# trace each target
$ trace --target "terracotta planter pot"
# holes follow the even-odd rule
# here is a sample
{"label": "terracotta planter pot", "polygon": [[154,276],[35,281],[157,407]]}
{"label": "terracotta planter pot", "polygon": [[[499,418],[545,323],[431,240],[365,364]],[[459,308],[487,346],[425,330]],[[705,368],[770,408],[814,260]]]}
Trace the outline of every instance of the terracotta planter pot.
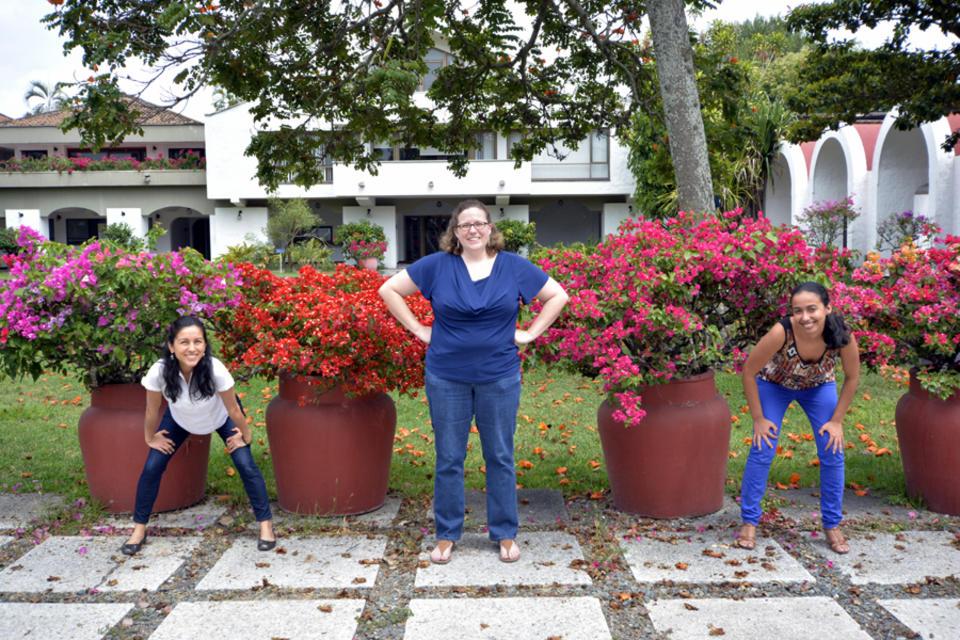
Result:
{"label": "terracotta planter pot", "polygon": [[946,400],[942,400],[926,392],[911,372],[909,391],[899,400],[896,410],[896,428],[908,495],[922,498],[929,509],[935,512],[960,516],[960,484],[957,480],[957,472],[960,467],[960,392],[956,392]]}
{"label": "terracotta planter pot", "polygon": [[376,271],[378,269],[379,261],[377,258],[364,258],[359,260],[360,266],[365,269],[372,270]]}
{"label": "terracotta planter pot", "polygon": [[612,415],[615,408],[609,401],[604,401],[598,411],[598,428],[615,506],[623,511],[655,518],[694,517],[714,512],[722,508],[731,428],[729,406],[718,392],[712,372],[691,378],[641,389],[643,407],[648,414],[640,424],[628,428],[614,421]]}
{"label": "terracotta planter pot", "polygon": [[[90,495],[105,505],[110,513],[128,513],[133,511],[137,483],[149,450],[144,441],[143,423],[146,404],[146,391],[138,384],[119,384],[100,387],[91,391],[91,406],[84,411],[79,420],[78,433]],[[159,512],[185,508],[199,502],[204,496],[206,481],[210,439],[210,435],[190,437],[176,453],[164,473],[154,511]]]}
{"label": "terracotta planter pot", "polygon": [[266,420],[272,461],[274,466],[279,506],[285,510],[301,514],[348,515],[369,512],[382,506],[386,497],[397,413],[392,398],[382,393],[348,399],[340,389],[321,394],[305,380],[281,377],[278,395],[267,405]]}

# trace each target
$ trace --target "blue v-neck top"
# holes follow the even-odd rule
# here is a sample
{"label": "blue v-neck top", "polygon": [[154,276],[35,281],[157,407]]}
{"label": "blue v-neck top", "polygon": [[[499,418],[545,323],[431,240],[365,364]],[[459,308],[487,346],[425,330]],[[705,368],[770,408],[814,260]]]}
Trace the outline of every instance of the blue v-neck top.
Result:
{"label": "blue v-neck top", "polygon": [[519,353],[514,341],[515,332],[520,303],[528,304],[540,291],[548,280],[547,274],[524,258],[516,254],[504,251],[498,252],[490,276],[473,282],[461,256],[441,251],[426,256],[408,267],[407,272],[425,298],[431,302],[435,319],[426,358],[426,370],[441,379],[469,383],[483,383],[501,379],[519,371]]}

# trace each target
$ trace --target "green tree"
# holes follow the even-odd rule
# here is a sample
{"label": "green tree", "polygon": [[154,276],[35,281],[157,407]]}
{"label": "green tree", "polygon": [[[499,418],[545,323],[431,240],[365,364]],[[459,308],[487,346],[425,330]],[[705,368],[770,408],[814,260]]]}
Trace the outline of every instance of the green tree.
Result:
{"label": "green tree", "polygon": [[[801,4],[788,15],[790,29],[807,33],[817,46],[800,70],[801,83],[790,97],[788,106],[801,116],[791,128],[790,137],[797,142],[818,138],[825,128],[836,128],[843,122],[854,122],[859,115],[873,111],[887,111],[898,106],[897,128],[905,130],[960,110],[960,15],[956,3],[901,0],[836,0],[827,4]],[[832,31],[845,28],[855,34],[860,28],[873,27],[885,20],[894,24],[893,33],[882,46],[874,50],[865,50],[851,40],[834,40]],[[911,29],[926,30],[932,26],[953,37],[953,45],[943,49],[917,49],[906,42]],[[960,130],[954,130],[943,143],[948,150],[960,141]]]}
{"label": "green tree", "polygon": [[301,198],[282,200],[274,198],[268,202],[268,219],[265,231],[268,237],[276,248],[285,250],[298,236],[318,225],[320,221],[319,217],[311,210],[307,202]]}
{"label": "green tree", "polygon": [[[292,175],[296,184],[307,186],[321,181],[318,155],[375,172],[379,157],[368,142],[386,140],[413,146],[431,146],[453,156],[450,167],[461,176],[466,171],[464,151],[476,147],[478,133],[524,131],[524,139],[512,147],[511,158],[525,161],[556,141],[575,148],[593,130],[627,128],[633,113],[659,108],[662,92],[681,206],[694,211],[714,208],[684,9],[709,6],[707,0],[608,3],[589,0],[490,0],[468,5],[448,0],[346,0],[333,5],[312,0],[222,0],[218,3],[197,3],[193,0],[153,0],[148,7],[140,0],[66,0],[43,20],[66,37],[65,49],[82,48],[85,64],[103,70],[79,87],[83,108],[64,124],[81,130],[85,144],[98,147],[139,130],[134,106],[123,103],[116,77],[128,59],[135,56],[154,68],[177,69],[176,81],[187,98],[209,83],[251,104],[256,123],[278,120],[299,123],[256,135],[246,152],[258,158],[258,180],[272,189]],[[425,59],[430,48],[447,49],[453,62],[440,70],[429,70]],[[428,106],[413,98],[425,76],[436,71]],[[652,44],[644,39],[642,17],[648,9],[653,31]],[[659,85],[651,63],[655,53],[662,67]]]}

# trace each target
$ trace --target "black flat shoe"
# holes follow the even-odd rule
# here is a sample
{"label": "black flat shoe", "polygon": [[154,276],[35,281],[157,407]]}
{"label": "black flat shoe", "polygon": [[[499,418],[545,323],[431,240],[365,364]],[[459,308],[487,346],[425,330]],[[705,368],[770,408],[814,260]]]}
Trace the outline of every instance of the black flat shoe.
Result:
{"label": "black flat shoe", "polygon": [[124,543],[121,548],[121,551],[124,555],[131,556],[135,555],[140,552],[141,548],[146,542],[146,534],[139,543]]}
{"label": "black flat shoe", "polygon": [[259,551],[264,552],[269,551],[275,548],[276,544],[276,540],[266,540],[258,537],[257,548]]}

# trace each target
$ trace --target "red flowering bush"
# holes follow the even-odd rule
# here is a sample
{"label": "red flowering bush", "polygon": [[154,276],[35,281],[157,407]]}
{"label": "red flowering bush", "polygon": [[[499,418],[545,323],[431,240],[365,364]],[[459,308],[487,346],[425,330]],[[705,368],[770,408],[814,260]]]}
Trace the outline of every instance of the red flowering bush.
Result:
{"label": "red flowering bush", "polygon": [[927,391],[944,399],[960,389],[960,254],[960,237],[948,236],[941,247],[920,249],[908,241],[887,259],[871,252],[862,266],[853,271],[851,285],[838,284],[835,291],[835,303],[853,323],[860,348],[867,362],[876,366],[895,366],[916,368],[919,381]]}
{"label": "red flowering bush", "polygon": [[786,308],[787,296],[793,286],[814,276],[814,256],[798,229],[775,229],[766,218],[750,219],[735,210],[718,217],[699,217],[683,213],[666,220],[627,219],[616,234],[607,238],[589,253],[571,249],[547,251],[539,262],[571,295],[563,315],[536,345],[536,354],[546,360],[566,362],[586,375],[603,377],[606,390],[619,406],[613,417],[630,426],[645,417],[638,388],[693,376],[742,357],[743,349],[756,340]]}
{"label": "red flowering bush", "polygon": [[[377,292],[385,278],[376,272],[339,265],[333,273],[320,272],[308,266],[301,269],[297,278],[283,278],[248,264],[239,264],[238,268],[245,283],[244,298],[221,333],[224,358],[241,377],[291,375],[315,376],[321,379],[320,392],[339,387],[352,396],[398,389],[403,393],[423,386],[423,367],[426,345],[407,332],[390,314]],[[408,305],[422,322],[430,325],[432,312],[429,304],[420,294],[407,297]]]}

